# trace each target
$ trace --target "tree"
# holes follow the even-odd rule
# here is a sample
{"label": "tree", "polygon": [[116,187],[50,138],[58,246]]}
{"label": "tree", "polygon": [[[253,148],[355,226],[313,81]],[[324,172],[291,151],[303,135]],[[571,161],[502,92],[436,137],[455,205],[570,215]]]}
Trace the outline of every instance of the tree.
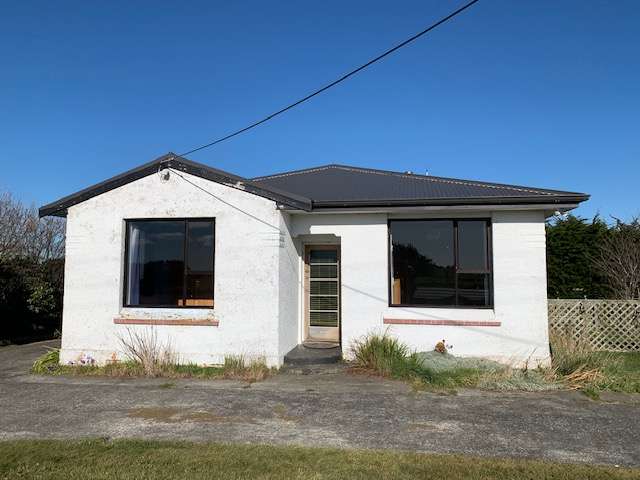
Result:
{"label": "tree", "polygon": [[640,220],[637,216],[629,224],[617,219],[615,225],[603,240],[598,253],[594,257],[594,264],[598,271],[606,280],[614,297],[620,299],[640,299]]}
{"label": "tree", "polygon": [[64,235],[65,223],[63,219],[50,217],[40,219],[36,207],[28,207],[22,204],[8,192],[1,192],[0,197],[0,259],[22,257],[33,258],[43,261],[50,259],[63,257],[64,251]]}
{"label": "tree", "polygon": [[547,238],[547,254],[548,294],[549,298],[608,298],[612,295],[609,285],[602,273],[594,264],[594,259],[600,255],[600,247],[609,235],[609,225],[596,215],[590,223],[585,219],[571,215],[564,218],[560,218],[548,223],[546,228]]}
{"label": "tree", "polygon": [[27,207],[14,198],[9,192],[0,193],[0,344],[5,341],[50,337],[61,323],[64,259],[64,220],[57,218],[39,219],[37,210],[33,207]]}

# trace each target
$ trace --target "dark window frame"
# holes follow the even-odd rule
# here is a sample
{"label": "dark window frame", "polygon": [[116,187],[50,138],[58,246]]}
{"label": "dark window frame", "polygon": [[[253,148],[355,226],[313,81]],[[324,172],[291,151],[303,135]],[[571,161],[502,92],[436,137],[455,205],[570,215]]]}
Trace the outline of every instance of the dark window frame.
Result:
{"label": "dark window frame", "polygon": [[[153,308],[176,309],[215,309],[215,259],[217,235],[216,228],[216,221],[215,217],[163,217],[161,218],[129,218],[125,219],[125,238],[124,259],[123,257],[124,267],[123,283],[122,292],[123,292],[122,303],[123,308]],[[157,221],[182,221],[184,224],[185,237],[183,254],[185,261],[185,266],[183,274],[183,301],[186,297],[186,286],[187,270],[186,266],[187,258],[187,231],[189,222],[208,221],[212,222],[213,234],[213,260],[212,265],[213,283],[212,294],[213,306],[163,305],[135,304],[127,304],[128,291],[127,293],[129,269],[128,265],[129,251],[129,222],[153,222]]]}
{"label": "dark window frame", "polygon": [[[493,269],[492,230],[492,222],[490,218],[484,217],[455,217],[453,218],[391,218],[387,220],[387,256],[388,266],[387,271],[388,293],[388,307],[421,308],[431,308],[468,309],[472,310],[476,309],[489,310],[494,309],[494,280]],[[411,221],[449,221],[453,222],[454,234],[453,240],[454,254],[454,265],[455,293],[456,303],[452,305],[405,304],[392,304],[393,272],[392,241],[391,234],[391,223],[400,221],[404,222]],[[487,230],[487,257],[489,281],[489,304],[481,306],[473,305],[458,305],[458,273],[475,273],[471,271],[458,271],[458,223],[463,221],[485,221]]]}

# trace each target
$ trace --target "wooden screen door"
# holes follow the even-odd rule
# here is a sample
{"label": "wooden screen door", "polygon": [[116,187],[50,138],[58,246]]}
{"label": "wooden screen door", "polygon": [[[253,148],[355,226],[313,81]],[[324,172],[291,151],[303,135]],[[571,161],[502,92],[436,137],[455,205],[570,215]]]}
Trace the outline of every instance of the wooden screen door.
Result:
{"label": "wooden screen door", "polygon": [[340,338],[340,256],[339,245],[321,245],[315,246],[307,245],[305,251],[305,340],[318,341],[339,342]]}

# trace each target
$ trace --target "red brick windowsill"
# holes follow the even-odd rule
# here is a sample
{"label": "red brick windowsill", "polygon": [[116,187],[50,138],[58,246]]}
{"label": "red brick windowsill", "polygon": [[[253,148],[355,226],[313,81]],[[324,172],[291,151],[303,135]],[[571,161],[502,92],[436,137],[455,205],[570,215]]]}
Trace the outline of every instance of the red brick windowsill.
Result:
{"label": "red brick windowsill", "polygon": [[147,318],[143,319],[135,318],[114,318],[113,320],[114,324],[133,325],[171,326],[213,326],[217,327],[219,324],[218,320],[208,319],[151,319]]}
{"label": "red brick windowsill", "polygon": [[497,327],[501,326],[501,322],[497,321],[477,321],[455,320],[438,320],[416,319],[406,319],[384,318],[382,323],[390,325],[421,325],[444,326],[462,326],[485,327]]}

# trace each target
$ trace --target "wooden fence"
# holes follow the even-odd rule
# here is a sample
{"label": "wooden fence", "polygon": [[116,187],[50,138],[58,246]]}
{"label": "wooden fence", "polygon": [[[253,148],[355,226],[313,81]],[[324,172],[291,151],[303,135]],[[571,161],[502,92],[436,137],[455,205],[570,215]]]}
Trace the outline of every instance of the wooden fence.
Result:
{"label": "wooden fence", "polygon": [[550,300],[548,302],[550,334],[568,334],[573,336],[576,340],[585,341],[595,349],[611,351],[640,351],[640,301],[634,300]]}

